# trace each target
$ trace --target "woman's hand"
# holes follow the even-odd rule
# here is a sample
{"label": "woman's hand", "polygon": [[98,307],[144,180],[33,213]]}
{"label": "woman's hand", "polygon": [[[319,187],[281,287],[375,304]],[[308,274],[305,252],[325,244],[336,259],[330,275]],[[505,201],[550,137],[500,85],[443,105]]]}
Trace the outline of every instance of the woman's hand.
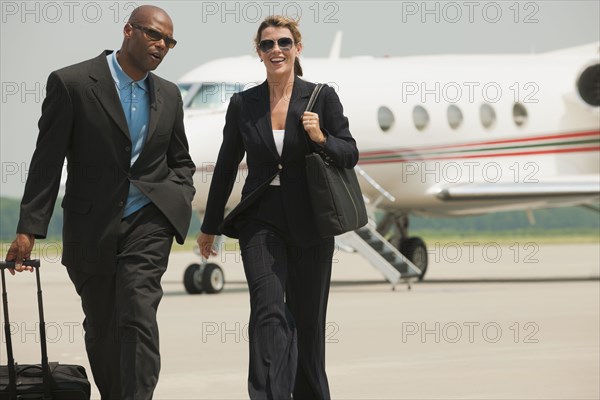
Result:
{"label": "woman's hand", "polygon": [[308,134],[311,140],[321,145],[325,144],[326,138],[320,128],[319,119],[319,114],[307,111],[303,113],[302,118],[303,127]]}
{"label": "woman's hand", "polygon": [[208,260],[210,256],[216,256],[217,252],[213,246],[215,235],[206,234],[201,232],[197,239],[197,243],[199,247],[201,255]]}

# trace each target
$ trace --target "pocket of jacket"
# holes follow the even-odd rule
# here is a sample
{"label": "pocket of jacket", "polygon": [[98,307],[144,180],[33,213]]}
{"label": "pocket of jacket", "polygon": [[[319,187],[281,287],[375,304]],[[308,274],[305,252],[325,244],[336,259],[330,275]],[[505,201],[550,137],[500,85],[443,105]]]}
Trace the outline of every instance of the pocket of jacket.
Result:
{"label": "pocket of jacket", "polygon": [[62,208],[79,214],[87,214],[90,210],[92,205],[91,201],[83,199],[68,195],[66,195],[63,199],[61,204]]}

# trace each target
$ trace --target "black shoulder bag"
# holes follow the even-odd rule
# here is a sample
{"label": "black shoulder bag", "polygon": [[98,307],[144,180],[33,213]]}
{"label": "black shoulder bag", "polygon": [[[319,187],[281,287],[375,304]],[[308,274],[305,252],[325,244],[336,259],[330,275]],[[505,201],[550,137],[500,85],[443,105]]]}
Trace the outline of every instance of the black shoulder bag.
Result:
{"label": "black shoulder bag", "polygon": [[[361,190],[354,169],[336,166],[324,150],[320,149],[316,152],[311,152],[307,137],[305,136],[310,153],[305,156],[307,180],[311,202],[320,236],[324,238],[338,235],[355,230],[365,225],[368,221],[367,214]],[[317,84],[309,100],[306,110],[311,112],[321,89],[325,85]]]}

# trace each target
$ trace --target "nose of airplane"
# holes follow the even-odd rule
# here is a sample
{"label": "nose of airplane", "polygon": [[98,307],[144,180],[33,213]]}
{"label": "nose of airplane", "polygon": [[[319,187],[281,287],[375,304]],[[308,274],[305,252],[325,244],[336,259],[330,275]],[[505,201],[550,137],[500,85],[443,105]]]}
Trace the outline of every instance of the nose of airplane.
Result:
{"label": "nose of airplane", "polygon": [[[205,206],[215,166],[222,140],[222,133],[225,121],[225,110],[217,112],[213,111],[195,111],[187,112],[184,118],[184,122],[191,156],[196,166],[196,171],[194,177],[194,185],[196,189],[196,193],[192,205],[197,211],[202,212]],[[229,201],[233,202],[237,201],[237,197],[234,194]]]}
{"label": "nose of airplane", "polygon": [[184,119],[185,130],[188,141],[191,156],[199,171],[204,166],[215,163],[222,140],[222,132],[225,121],[225,112],[186,112]]}

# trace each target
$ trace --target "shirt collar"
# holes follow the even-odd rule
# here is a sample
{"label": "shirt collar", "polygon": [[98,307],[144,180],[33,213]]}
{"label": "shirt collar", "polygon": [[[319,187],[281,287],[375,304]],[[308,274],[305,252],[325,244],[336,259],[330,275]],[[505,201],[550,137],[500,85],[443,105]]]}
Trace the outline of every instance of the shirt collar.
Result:
{"label": "shirt collar", "polygon": [[148,93],[148,85],[147,81],[148,73],[141,79],[137,81],[135,81],[127,75],[120,65],[116,57],[117,51],[113,51],[109,56],[109,66],[113,79],[119,90],[123,90],[129,86],[134,82],[142,89]]}

